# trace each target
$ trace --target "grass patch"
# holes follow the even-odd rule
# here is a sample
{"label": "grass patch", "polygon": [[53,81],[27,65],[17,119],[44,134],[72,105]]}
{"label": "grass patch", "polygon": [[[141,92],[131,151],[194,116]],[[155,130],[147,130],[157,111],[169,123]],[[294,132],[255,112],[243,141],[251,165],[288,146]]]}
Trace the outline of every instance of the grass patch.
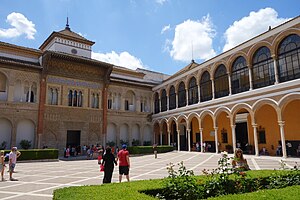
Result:
{"label": "grass patch", "polygon": [[[124,199],[146,199],[144,200],[157,199],[153,196],[148,195],[144,193],[155,195],[156,191],[162,190],[164,186],[164,179],[159,179],[155,180],[148,180],[119,183],[106,184],[102,185],[71,187],[54,190],[53,200],[84,199],[94,200],[99,199],[109,199],[113,200]],[[255,192],[243,194],[228,195],[220,197],[210,198],[208,199],[245,199],[249,200],[270,199],[300,199],[300,186],[293,186],[285,188],[282,189],[262,190]],[[255,170],[251,171],[247,171],[247,175],[252,178],[264,178],[268,177],[274,173],[274,170]],[[209,178],[206,176],[196,176],[196,179],[201,183]],[[282,175],[289,174],[290,171],[282,170],[277,170],[275,174],[280,174]]]}

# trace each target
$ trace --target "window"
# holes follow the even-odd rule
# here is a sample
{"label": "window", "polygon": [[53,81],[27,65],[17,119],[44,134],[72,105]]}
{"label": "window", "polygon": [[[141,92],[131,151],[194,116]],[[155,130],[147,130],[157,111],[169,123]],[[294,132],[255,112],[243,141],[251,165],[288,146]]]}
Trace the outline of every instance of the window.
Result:
{"label": "window", "polygon": [[171,86],[169,93],[169,110],[175,109],[176,107],[176,98],[175,87],[173,86]]}
{"label": "window", "polygon": [[73,98],[73,92],[74,91],[70,90],[68,96],[68,106],[72,106]]}
{"label": "window", "polygon": [[108,99],[108,109],[112,109],[112,99]]}
{"label": "window", "polygon": [[154,112],[155,114],[159,113],[159,97],[157,92],[156,91],[154,98]]}
{"label": "window", "polygon": [[129,110],[129,104],[128,100],[125,100],[125,110],[129,111],[127,110]]}
{"label": "window", "polygon": [[80,90],[79,93],[76,89],[75,91],[69,90],[68,97],[68,106],[78,107],[82,107],[83,105],[83,94]]}
{"label": "window", "polygon": [[228,139],[227,130],[223,128],[221,131],[222,143],[228,143]]}
{"label": "window", "polygon": [[228,77],[225,66],[223,65],[219,65],[217,69],[214,76],[215,96],[215,98],[218,98],[226,96],[229,94],[229,90]]}
{"label": "window", "polygon": [[58,105],[58,89],[54,88],[49,88],[48,93],[48,104],[53,105]]}
{"label": "window", "polygon": [[196,78],[194,77],[190,79],[189,85],[188,96],[189,100],[188,104],[190,105],[198,103],[199,99],[198,101],[198,87],[196,83]]}
{"label": "window", "polygon": [[73,106],[76,107],[77,107],[78,98],[78,94],[76,90],[75,90],[73,94]]}
{"label": "window", "polygon": [[232,68],[231,76],[231,80],[232,94],[240,93],[241,92],[248,91],[250,87],[249,80],[249,71],[247,66],[246,65],[246,61],[244,57],[240,56],[234,62]]}
{"label": "window", "polygon": [[186,92],[184,82],[182,82],[179,84],[178,93],[178,107],[181,107],[186,106]]}
{"label": "window", "polygon": [[83,103],[83,95],[81,91],[79,91],[78,96],[78,102],[77,106],[80,107],[82,107]]}
{"label": "window", "polygon": [[253,87],[254,89],[263,87],[268,86],[274,84],[275,80],[274,69],[273,60],[271,56],[270,50],[266,47],[260,47],[255,53],[253,57],[252,77],[253,81]]}
{"label": "window", "polygon": [[259,135],[258,139],[258,143],[261,144],[266,144],[266,141],[265,128],[263,128],[260,126],[259,125],[258,132],[258,137]]}
{"label": "window", "polygon": [[210,77],[210,74],[206,71],[205,71],[202,76],[200,82],[200,101],[202,102],[207,101],[212,99],[212,85]]}
{"label": "window", "polygon": [[166,111],[167,111],[167,101],[166,90],[164,89],[162,90],[161,101],[161,112]]}
{"label": "window", "polygon": [[283,82],[295,79],[300,78],[300,36],[296,35],[297,34],[292,34],[287,37],[283,40],[279,46],[278,52],[279,54],[278,66],[279,80],[281,82]]}
{"label": "window", "polygon": [[0,73],[0,92],[6,92],[6,81],[7,83],[6,76],[4,74]]}

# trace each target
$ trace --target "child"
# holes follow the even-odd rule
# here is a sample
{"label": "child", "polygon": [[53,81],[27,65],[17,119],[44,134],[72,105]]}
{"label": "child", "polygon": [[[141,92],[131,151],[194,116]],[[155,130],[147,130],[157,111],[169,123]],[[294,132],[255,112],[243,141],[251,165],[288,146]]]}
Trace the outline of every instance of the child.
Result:
{"label": "child", "polygon": [[236,148],[233,161],[232,160],[232,164],[233,168],[237,170],[238,171],[245,171],[250,170],[248,164],[247,165],[247,161],[243,156],[243,152],[240,148]]}
{"label": "child", "polygon": [[5,161],[4,158],[5,160],[4,156],[4,152],[5,151],[1,150],[0,155],[0,165],[1,177],[1,181],[5,181],[4,176]]}

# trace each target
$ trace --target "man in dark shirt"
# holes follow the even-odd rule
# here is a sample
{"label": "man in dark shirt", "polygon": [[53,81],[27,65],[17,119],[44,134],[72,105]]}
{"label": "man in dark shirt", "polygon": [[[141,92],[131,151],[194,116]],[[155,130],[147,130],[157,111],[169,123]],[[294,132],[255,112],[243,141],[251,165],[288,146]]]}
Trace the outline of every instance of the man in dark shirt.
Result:
{"label": "man in dark shirt", "polygon": [[111,148],[109,147],[107,147],[104,155],[103,156],[102,164],[104,167],[104,174],[103,183],[111,183],[112,174],[114,169],[114,164],[117,165],[117,163],[114,156],[111,152]]}

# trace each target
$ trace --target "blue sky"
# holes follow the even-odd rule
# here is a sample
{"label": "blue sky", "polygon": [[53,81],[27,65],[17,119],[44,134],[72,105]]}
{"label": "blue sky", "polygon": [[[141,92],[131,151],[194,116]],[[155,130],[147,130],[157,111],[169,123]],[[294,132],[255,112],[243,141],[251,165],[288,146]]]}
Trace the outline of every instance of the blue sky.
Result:
{"label": "blue sky", "polygon": [[76,32],[90,40],[96,42],[92,49],[92,58],[134,69],[139,67],[172,75],[176,72],[190,63],[192,58],[199,63],[217,55],[263,32],[268,30],[268,26],[274,27],[300,14],[299,0],[164,0],[54,0],[0,0],[0,41],[37,49],[52,32],[64,29],[67,15],[69,16],[69,23],[72,31]]}

